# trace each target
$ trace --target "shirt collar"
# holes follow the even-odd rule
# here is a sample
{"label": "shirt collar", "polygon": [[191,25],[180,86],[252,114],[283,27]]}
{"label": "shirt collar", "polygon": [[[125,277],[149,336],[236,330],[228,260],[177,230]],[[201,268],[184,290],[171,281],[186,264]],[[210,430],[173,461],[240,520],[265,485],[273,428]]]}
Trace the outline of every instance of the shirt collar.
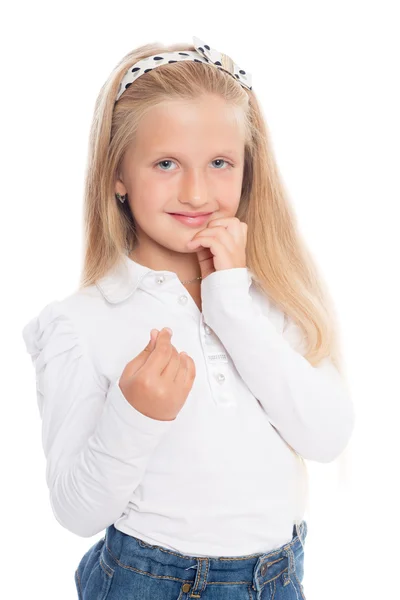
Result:
{"label": "shirt collar", "polygon": [[142,265],[134,261],[126,254],[122,254],[120,259],[114,267],[96,282],[96,286],[107,301],[114,304],[124,301],[132,295],[136,290],[141,280],[149,273],[154,271],[150,268]]}
{"label": "shirt collar", "polygon": [[[133,261],[127,254],[122,254],[119,260],[113,268],[108,271],[105,275],[96,282],[97,287],[105,299],[110,303],[115,304],[123,301],[129,298],[136,290],[144,277],[150,273],[154,274],[154,276],[162,276],[164,281],[166,277],[177,277],[176,273],[167,270],[157,271]],[[235,269],[233,270],[219,271],[219,277],[225,279],[229,282],[232,279],[236,281],[238,275],[237,271],[242,271],[242,269]],[[254,277],[252,272],[246,267],[246,283],[251,286],[251,281]],[[244,281],[242,273],[240,276],[240,282]]]}

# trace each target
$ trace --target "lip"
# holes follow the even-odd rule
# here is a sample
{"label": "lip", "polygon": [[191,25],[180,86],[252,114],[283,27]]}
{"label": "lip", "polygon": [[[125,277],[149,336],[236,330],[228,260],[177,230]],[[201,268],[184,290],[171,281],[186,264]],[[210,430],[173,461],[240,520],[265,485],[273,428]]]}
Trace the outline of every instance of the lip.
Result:
{"label": "lip", "polygon": [[213,213],[211,211],[207,212],[200,212],[191,211],[193,212],[187,211],[183,211],[180,213],[168,213],[171,214],[178,214],[183,216],[187,216],[194,217],[206,215],[211,214]]}
{"label": "lip", "polygon": [[204,224],[212,213],[208,213],[194,217],[189,217],[189,216],[171,213],[167,213],[169,214],[174,218],[180,222],[187,225],[194,227]]}

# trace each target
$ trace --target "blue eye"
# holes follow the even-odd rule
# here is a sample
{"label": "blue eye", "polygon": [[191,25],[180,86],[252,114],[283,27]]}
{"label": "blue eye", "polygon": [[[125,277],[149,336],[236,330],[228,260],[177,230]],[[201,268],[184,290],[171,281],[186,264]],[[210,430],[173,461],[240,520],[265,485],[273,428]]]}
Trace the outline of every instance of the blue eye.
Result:
{"label": "blue eye", "polygon": [[[213,162],[221,161],[230,166],[227,168],[235,166],[233,164],[228,162],[223,159],[215,159]],[[157,163],[156,162],[157,166],[162,164],[169,163],[173,163],[174,161],[167,159],[166,159]],[[166,170],[166,171],[170,170],[174,170],[172,169],[160,169],[162,170]],[[220,169],[220,168],[216,170],[226,170],[224,169]]]}
{"label": "blue eye", "polygon": [[[216,160],[211,162],[214,162],[221,161],[232,167],[233,166],[232,163],[229,163],[223,159],[214,159]],[[218,169],[216,170],[220,170],[222,169]]]}
{"label": "blue eye", "polygon": [[[157,163],[157,166],[162,164],[165,163],[170,163],[174,161],[168,160],[162,160],[164,161],[159,161],[161,162]],[[172,170],[170,169],[160,169],[163,170]]]}

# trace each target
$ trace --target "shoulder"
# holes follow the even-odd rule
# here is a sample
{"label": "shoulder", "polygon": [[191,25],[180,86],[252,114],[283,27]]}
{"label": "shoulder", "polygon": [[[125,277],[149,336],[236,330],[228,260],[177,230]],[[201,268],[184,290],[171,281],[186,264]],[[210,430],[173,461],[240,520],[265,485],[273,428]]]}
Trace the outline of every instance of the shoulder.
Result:
{"label": "shoulder", "polygon": [[44,330],[52,323],[63,324],[71,327],[73,322],[78,328],[80,323],[85,323],[91,315],[95,320],[97,316],[101,317],[105,305],[104,300],[96,285],[92,285],[77,290],[60,300],[54,300],[49,302],[40,309],[23,328],[24,334]]}
{"label": "shoulder", "polygon": [[23,326],[22,333],[26,348],[36,366],[36,370],[40,371],[51,361],[57,357],[71,363],[80,359],[87,361],[93,360],[88,333],[91,328],[95,328],[104,306],[100,295],[94,285],[77,291],[59,300],[53,300],[45,305]]}

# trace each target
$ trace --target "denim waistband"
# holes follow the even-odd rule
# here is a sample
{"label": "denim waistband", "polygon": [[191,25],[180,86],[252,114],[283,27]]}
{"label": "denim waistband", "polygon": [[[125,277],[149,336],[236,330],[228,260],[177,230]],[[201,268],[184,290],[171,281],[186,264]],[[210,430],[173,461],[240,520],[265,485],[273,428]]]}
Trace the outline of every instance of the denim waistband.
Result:
{"label": "denim waistband", "polygon": [[189,556],[158,545],[152,545],[140,539],[122,532],[111,525],[106,530],[103,557],[104,562],[114,569],[118,567],[132,569],[149,575],[153,577],[178,579],[191,585],[192,597],[200,597],[207,584],[213,582],[224,583],[239,582],[252,584],[255,590],[263,589],[264,585],[281,576],[285,584],[290,582],[290,578],[296,569],[296,561],[304,551],[303,545],[307,534],[307,522],[303,519],[297,527],[293,526],[292,540],[280,547],[265,553],[258,553],[240,556],[204,557]]}

